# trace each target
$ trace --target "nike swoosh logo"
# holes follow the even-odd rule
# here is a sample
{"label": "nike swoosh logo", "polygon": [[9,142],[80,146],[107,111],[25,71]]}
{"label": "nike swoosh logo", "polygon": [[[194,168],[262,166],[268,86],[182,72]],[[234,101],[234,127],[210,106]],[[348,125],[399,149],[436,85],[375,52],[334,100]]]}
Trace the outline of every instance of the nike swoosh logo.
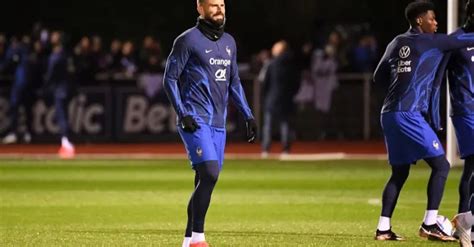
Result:
{"label": "nike swoosh logo", "polygon": [[467,50],[468,51],[474,50],[474,47],[468,47]]}
{"label": "nike swoosh logo", "polygon": [[206,48],[205,53],[209,53],[212,52],[212,48],[211,50],[207,50]]}

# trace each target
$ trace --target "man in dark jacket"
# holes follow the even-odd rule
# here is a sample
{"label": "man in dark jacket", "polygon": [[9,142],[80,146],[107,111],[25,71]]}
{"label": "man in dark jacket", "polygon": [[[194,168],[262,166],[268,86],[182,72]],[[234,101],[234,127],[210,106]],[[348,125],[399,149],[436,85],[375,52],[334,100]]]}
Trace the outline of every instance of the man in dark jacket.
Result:
{"label": "man in dark jacket", "polygon": [[17,142],[17,134],[19,134],[19,121],[20,107],[24,106],[26,121],[25,120],[26,129],[23,133],[23,141],[27,143],[31,141],[32,106],[35,86],[37,86],[34,76],[36,62],[35,57],[36,52],[31,49],[29,36],[25,36],[21,41],[13,39],[11,45],[7,51],[5,61],[0,66],[0,71],[10,68],[14,69],[14,79],[11,90],[9,112],[10,123],[8,127],[8,133],[2,140],[2,144],[9,144]]}
{"label": "man in dark jacket", "polygon": [[69,138],[69,130],[68,115],[67,113],[70,96],[72,89],[72,76],[75,70],[74,64],[71,55],[66,50],[63,45],[64,41],[64,35],[61,31],[56,31],[51,33],[51,39],[52,51],[48,59],[47,68],[45,78],[45,87],[47,91],[53,95],[56,114],[56,119],[59,126],[61,137],[61,147],[58,153],[61,158],[69,159],[75,157],[75,149]]}
{"label": "man in dark jacket", "polygon": [[289,120],[291,115],[294,111],[294,107],[293,98],[299,88],[299,75],[297,67],[294,60],[294,55],[291,51],[286,41],[282,40],[275,43],[272,49],[272,54],[273,58],[268,66],[262,88],[264,113],[262,149],[262,157],[267,157],[270,149],[272,136],[272,120],[275,119],[279,121],[280,125],[281,140],[283,148],[283,154],[287,154],[290,150],[290,131]]}

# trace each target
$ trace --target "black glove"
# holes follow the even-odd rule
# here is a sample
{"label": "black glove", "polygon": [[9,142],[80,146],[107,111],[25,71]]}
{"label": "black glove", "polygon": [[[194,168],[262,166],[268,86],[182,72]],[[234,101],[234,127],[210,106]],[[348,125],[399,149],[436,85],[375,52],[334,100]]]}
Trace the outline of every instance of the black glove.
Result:
{"label": "black glove", "polygon": [[194,117],[187,115],[189,116],[186,116],[182,117],[181,122],[181,128],[186,132],[192,133],[196,131],[196,130],[200,128],[200,127],[193,118]]}
{"label": "black glove", "polygon": [[246,121],[247,139],[247,140],[249,143],[253,143],[255,141],[257,134],[257,127],[256,123],[254,119],[250,119]]}

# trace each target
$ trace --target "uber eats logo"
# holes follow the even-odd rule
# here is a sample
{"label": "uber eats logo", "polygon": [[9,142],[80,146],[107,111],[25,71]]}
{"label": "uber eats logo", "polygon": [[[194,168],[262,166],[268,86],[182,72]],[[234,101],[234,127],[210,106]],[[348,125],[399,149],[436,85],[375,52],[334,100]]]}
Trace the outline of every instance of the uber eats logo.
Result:
{"label": "uber eats logo", "polygon": [[412,71],[411,64],[411,60],[403,60],[406,59],[410,56],[410,53],[411,51],[409,46],[402,46],[404,47],[400,48],[399,53],[400,60],[398,61],[397,68],[397,73],[407,73]]}

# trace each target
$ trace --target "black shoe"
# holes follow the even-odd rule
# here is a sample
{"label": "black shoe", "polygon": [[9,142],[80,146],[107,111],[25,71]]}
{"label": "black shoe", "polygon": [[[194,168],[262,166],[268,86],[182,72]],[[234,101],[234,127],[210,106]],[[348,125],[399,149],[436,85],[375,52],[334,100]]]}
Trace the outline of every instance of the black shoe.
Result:
{"label": "black shoe", "polygon": [[400,241],[406,240],[403,237],[399,236],[390,229],[385,231],[381,231],[377,229],[376,231],[375,238],[373,239],[383,241],[387,240]]}
{"label": "black shoe", "polygon": [[438,224],[429,225],[425,225],[423,222],[419,230],[419,236],[430,240],[449,241],[456,241],[456,239],[442,231]]}

